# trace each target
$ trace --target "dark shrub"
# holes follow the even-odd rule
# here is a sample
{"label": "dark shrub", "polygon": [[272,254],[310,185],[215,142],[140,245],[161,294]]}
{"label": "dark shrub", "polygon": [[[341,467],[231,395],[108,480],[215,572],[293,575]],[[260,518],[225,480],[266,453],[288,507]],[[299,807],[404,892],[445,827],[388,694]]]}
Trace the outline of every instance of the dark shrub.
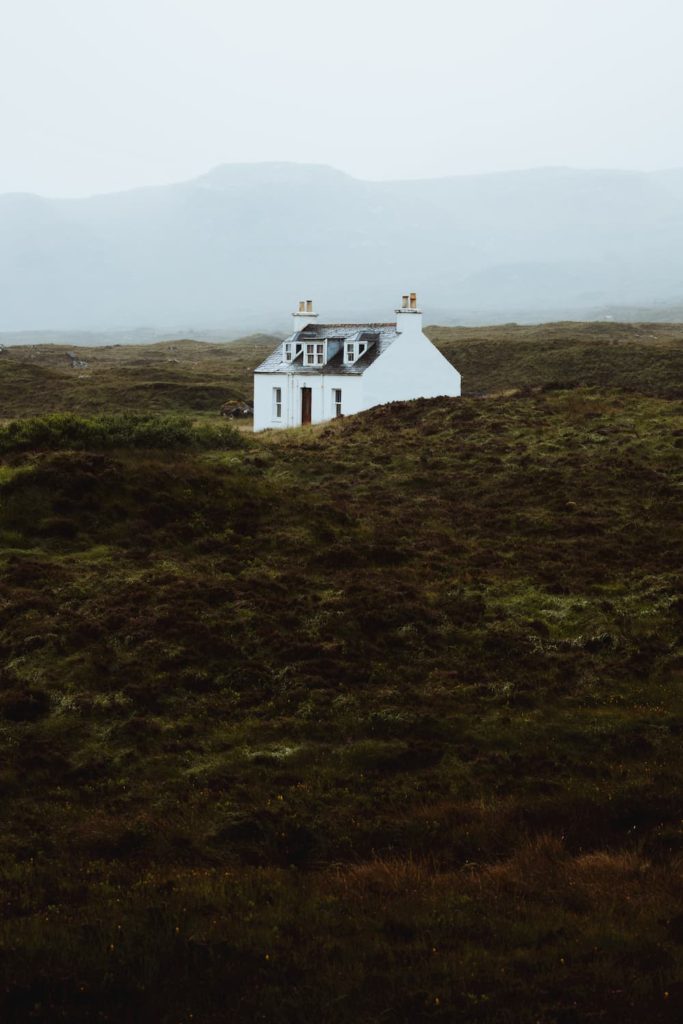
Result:
{"label": "dark shrub", "polygon": [[121,448],[172,450],[187,449],[229,449],[241,446],[244,440],[236,429],[228,425],[195,427],[190,418],[174,416],[151,416],[143,414],[112,414],[86,418],[67,413],[57,413],[26,420],[17,420],[0,429],[0,453],[6,453],[35,450],[103,450]]}
{"label": "dark shrub", "polygon": [[11,690],[0,694],[0,717],[16,722],[31,722],[36,721],[46,716],[49,710],[49,698],[46,692],[38,690],[29,690],[23,691]]}

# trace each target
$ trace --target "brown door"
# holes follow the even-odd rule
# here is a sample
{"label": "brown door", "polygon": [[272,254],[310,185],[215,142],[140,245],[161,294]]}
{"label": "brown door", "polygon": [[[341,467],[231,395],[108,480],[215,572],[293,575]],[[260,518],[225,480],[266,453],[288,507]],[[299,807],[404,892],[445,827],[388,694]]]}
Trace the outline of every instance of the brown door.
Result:
{"label": "brown door", "polygon": [[311,424],[312,393],[312,389],[309,387],[303,387],[301,390],[301,419],[302,425]]}

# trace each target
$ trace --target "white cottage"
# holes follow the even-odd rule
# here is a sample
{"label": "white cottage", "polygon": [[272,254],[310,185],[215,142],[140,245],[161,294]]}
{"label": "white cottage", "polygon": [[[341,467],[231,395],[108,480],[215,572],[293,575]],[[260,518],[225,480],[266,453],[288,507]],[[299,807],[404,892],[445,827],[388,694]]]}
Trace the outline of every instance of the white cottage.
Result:
{"label": "white cottage", "polygon": [[422,332],[422,312],[418,309],[415,293],[403,296],[401,307],[396,310],[396,323],[319,324],[311,300],[300,302],[298,311],[293,314],[294,331],[254,372],[254,431],[320,422],[394,401],[443,396],[460,397],[461,376]]}

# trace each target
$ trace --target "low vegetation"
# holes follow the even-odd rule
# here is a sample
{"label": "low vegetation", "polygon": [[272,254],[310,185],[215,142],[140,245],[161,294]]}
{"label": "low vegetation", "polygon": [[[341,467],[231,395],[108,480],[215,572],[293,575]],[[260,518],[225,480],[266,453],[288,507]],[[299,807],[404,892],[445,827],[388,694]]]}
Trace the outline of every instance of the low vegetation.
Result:
{"label": "low vegetation", "polygon": [[189,425],[149,419],[57,417],[13,424],[0,434],[0,738],[0,789],[5,810],[0,849],[4,923],[0,928],[0,1014],[5,1022],[174,1021],[351,1024],[442,1022],[533,1024],[674,1022],[683,1011],[683,896],[680,513],[683,406],[660,376],[656,355],[644,374],[644,388],[557,387],[556,370],[531,393],[395,404],[315,428],[250,438],[230,433],[210,445]]}
{"label": "low vegetation", "polygon": [[195,426],[191,419],[174,416],[158,416],[127,414],[111,414],[87,418],[69,414],[53,414],[42,417],[13,421],[0,428],[0,455],[25,451],[87,450],[94,451],[121,449],[187,450],[226,449],[240,446],[243,442],[238,432],[232,426],[207,424]]}
{"label": "low vegetation", "polygon": [[435,343],[462,373],[466,392],[471,395],[501,392],[514,388],[544,387],[569,388],[579,386],[610,388],[618,387],[633,393],[683,398],[683,325],[656,323],[628,324],[604,321],[600,322],[570,322],[523,326],[514,324],[482,328],[430,328],[427,332]]}
{"label": "low vegetation", "polygon": [[189,341],[174,341],[143,345],[116,345],[72,348],[49,344],[9,347],[0,352],[0,419],[39,416],[56,412],[74,413],[88,416],[119,412],[198,415],[215,414],[226,401],[251,397],[252,370],[276,344],[277,338],[265,335],[256,335],[239,341],[217,344]]}
{"label": "low vegetation", "polygon": [[[9,347],[0,352],[0,419],[39,416],[56,411],[87,415],[122,412],[172,413],[199,416],[216,414],[225,401],[251,399],[253,369],[278,343],[274,336],[257,335],[224,344],[175,341],[144,345],[117,345],[71,348],[47,344]],[[567,323],[529,326],[509,325],[481,328],[427,328],[427,334],[462,373],[464,395],[475,396],[531,387],[615,387],[641,394],[683,398],[683,325],[675,324]]]}

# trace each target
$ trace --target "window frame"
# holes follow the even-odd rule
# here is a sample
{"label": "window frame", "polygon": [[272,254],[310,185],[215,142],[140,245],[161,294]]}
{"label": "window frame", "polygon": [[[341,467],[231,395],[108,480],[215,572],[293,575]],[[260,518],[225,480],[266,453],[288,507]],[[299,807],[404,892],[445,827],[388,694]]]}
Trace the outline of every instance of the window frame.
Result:
{"label": "window frame", "polygon": [[282,419],[282,386],[273,386],[272,393],[272,411],[274,420],[278,420]]}
{"label": "window frame", "polygon": [[324,365],[325,357],[325,347],[323,342],[312,341],[314,342],[306,342],[305,349],[305,365],[310,366],[320,366]]}
{"label": "window frame", "polygon": [[332,397],[335,413],[334,418],[338,418],[342,416],[342,388],[332,388]]}

